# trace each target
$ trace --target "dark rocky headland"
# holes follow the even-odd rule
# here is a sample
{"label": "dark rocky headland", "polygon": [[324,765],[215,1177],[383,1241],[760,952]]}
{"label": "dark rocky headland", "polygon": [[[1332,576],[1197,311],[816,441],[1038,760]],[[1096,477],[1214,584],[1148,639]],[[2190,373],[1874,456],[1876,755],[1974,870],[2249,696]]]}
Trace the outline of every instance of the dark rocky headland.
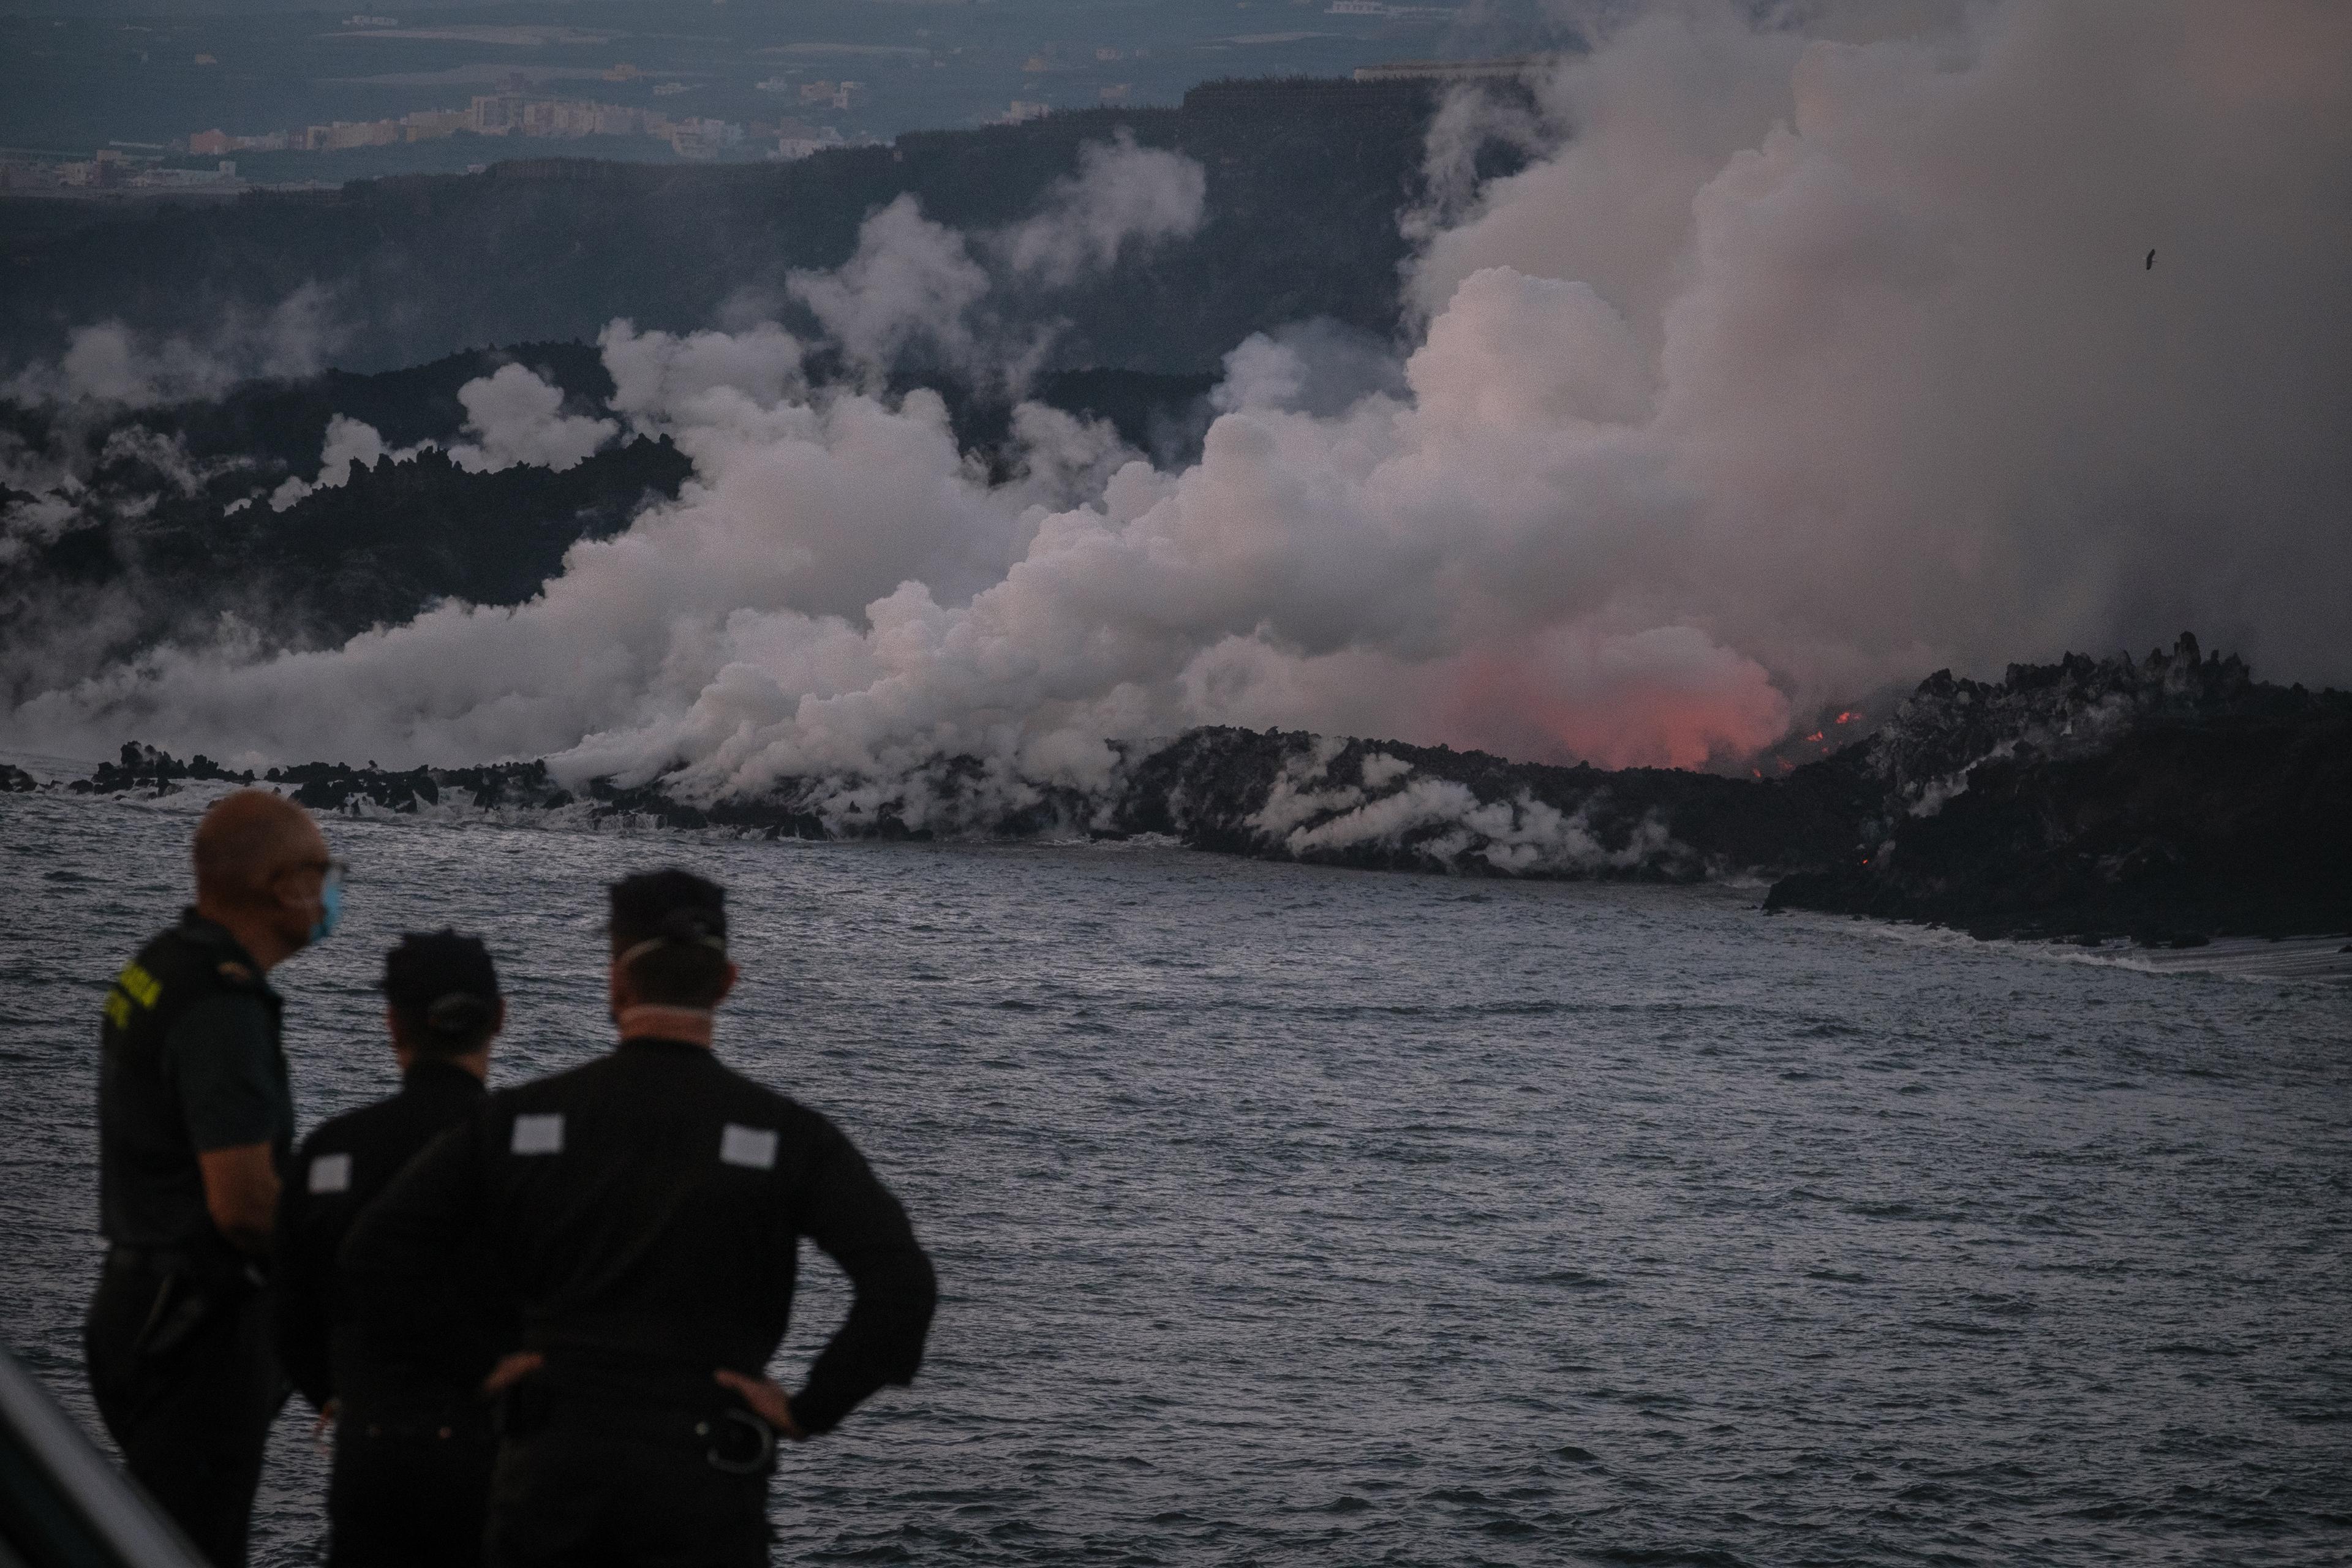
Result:
{"label": "dark rocky headland", "polygon": [[2237,658],[2200,657],[2196,638],[2184,634],[2172,652],[2011,668],[1998,685],[1931,676],[1874,737],[1813,767],[1853,772],[1875,804],[1860,818],[1855,854],[1847,861],[1790,874],[1772,887],[1767,909],[1803,909],[1948,924],[1978,934],[2087,941],[2127,935],[2147,945],[2187,945],[2219,935],[2270,936],[2352,931],[2352,694],[2258,684]]}
{"label": "dark rocky headland", "polygon": [[1930,676],[1874,734],[1776,779],[1744,779],[1672,770],[1541,766],[1440,748],[1225,728],[1194,729],[1167,742],[1124,746],[1108,783],[1090,789],[1026,784],[971,757],[949,758],[897,779],[791,779],[752,797],[694,798],[663,785],[588,780],[568,787],[541,762],[394,771],[318,762],[253,775],[131,744],[74,792],[167,791],[190,782],[265,782],[319,811],[566,816],[587,826],[624,824],[783,837],[905,839],[1162,836],[1198,849],[1328,865],[1481,875],[1693,881],[1730,877],[1773,878],[1765,906],[1950,925],[1978,935],[2188,946],[2213,937],[2352,932],[2352,694],[2258,684],[2238,658],[2203,655],[2187,634],[2171,651],[2011,668],[1999,684]]}

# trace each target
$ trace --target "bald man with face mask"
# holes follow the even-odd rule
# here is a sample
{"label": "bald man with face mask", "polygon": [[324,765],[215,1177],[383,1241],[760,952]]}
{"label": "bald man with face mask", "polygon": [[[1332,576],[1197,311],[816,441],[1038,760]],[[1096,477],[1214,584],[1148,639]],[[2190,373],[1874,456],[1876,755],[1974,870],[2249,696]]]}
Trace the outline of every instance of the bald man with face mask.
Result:
{"label": "bald man with face mask", "polygon": [[285,1395],[261,1285],[295,1120],[279,1033],[280,999],[266,981],[270,969],[333,930],[341,908],[341,868],[307,811],[266,790],[227,795],[206,812],[194,837],[196,902],[118,974],[104,1001],[99,1093],[100,1221],[109,1249],[85,1325],[85,1353],[95,1401],[131,1471],[217,1568],[241,1568],[268,1430]]}

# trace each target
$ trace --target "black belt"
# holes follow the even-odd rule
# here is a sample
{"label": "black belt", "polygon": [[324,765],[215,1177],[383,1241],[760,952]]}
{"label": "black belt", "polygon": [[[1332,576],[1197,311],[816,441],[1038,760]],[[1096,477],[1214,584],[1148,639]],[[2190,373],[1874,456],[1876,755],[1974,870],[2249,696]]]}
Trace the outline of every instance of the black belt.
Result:
{"label": "black belt", "polygon": [[340,1430],[370,1437],[495,1440],[493,1404],[487,1397],[468,1388],[433,1389],[421,1386],[388,1392],[371,1379],[367,1386],[339,1393],[340,1412],[337,1424]]}
{"label": "black belt", "polygon": [[424,1412],[369,1416],[346,1414],[338,1419],[339,1433],[372,1439],[430,1439],[439,1441],[470,1440],[488,1445],[496,1439],[487,1414],[476,1412],[462,1415],[436,1416]]}
{"label": "black belt", "polygon": [[763,1475],[772,1471],[776,1449],[775,1429],[755,1414],[740,1405],[673,1404],[642,1396],[598,1394],[551,1386],[530,1378],[509,1390],[499,1404],[499,1425],[505,1436],[521,1438],[553,1426],[623,1439],[696,1445],[712,1468],[734,1475]]}

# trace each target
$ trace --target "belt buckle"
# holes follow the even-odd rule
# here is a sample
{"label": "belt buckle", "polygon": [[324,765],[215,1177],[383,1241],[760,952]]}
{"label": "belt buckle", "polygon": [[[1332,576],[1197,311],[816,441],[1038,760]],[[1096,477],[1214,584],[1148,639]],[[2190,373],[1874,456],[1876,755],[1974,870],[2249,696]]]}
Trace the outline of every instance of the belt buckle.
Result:
{"label": "belt buckle", "polygon": [[720,1435],[708,1420],[697,1423],[696,1435],[712,1440],[705,1454],[706,1461],[714,1468],[725,1474],[744,1476],[766,1474],[777,1451],[774,1429],[755,1415],[746,1410],[730,1409],[720,1413],[719,1421],[737,1424],[752,1434],[756,1450],[749,1460],[731,1458],[722,1452]]}

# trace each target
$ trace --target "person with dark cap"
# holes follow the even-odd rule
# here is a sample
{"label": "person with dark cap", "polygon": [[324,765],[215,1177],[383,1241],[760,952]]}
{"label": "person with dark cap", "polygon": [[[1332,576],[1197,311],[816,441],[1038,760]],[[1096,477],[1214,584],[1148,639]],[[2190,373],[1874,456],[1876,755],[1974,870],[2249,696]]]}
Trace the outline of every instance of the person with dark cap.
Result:
{"label": "person with dark cap", "polygon": [[425,1146],[480,1108],[492,1042],[506,1014],[491,957],[479,939],[446,931],[404,936],[384,960],[385,1022],[403,1081],[398,1094],[320,1125],[299,1149],[279,1209],[276,1299],[278,1354],[298,1389],[336,1428],[328,1500],[329,1564],[341,1568],[461,1568],[478,1562],[496,1438],[482,1383],[513,1337],[489,1300],[487,1264],[480,1260],[434,1314],[389,1354],[372,1344],[340,1281],[335,1259],[352,1221]]}
{"label": "person with dark cap", "polygon": [[308,812],[269,791],[240,790],[209,807],[194,835],[196,903],[120,972],[105,998],[98,1072],[100,1226],[110,1245],[85,1323],[84,1354],[96,1405],[129,1470],[216,1568],[241,1568],[268,1428],[286,1395],[263,1290],[281,1174],[293,1142],[294,1113],[280,1033],[281,1000],[265,978],[277,964],[332,931],[341,909],[341,869]]}
{"label": "person with dark cap", "polygon": [[[489,1382],[501,1394],[502,1436],[492,1490],[485,1561],[498,1568],[595,1563],[733,1568],[768,1562],[767,1487],[778,1441],[824,1434],[880,1386],[912,1382],[935,1305],[934,1274],[902,1209],[845,1135],[819,1114],[730,1070],[711,1050],[716,1009],[736,984],[721,889],[683,870],[632,876],[611,888],[609,1004],[621,1037],[617,1049],[581,1068],[491,1095],[479,1113],[420,1155],[356,1224],[341,1253],[342,1276],[372,1333],[398,1333],[441,1289],[442,1260],[470,1243],[496,1258],[523,1332]],[[835,1259],[852,1285],[853,1304],[794,1394],[765,1375],[788,1324],[803,1236]]]}

